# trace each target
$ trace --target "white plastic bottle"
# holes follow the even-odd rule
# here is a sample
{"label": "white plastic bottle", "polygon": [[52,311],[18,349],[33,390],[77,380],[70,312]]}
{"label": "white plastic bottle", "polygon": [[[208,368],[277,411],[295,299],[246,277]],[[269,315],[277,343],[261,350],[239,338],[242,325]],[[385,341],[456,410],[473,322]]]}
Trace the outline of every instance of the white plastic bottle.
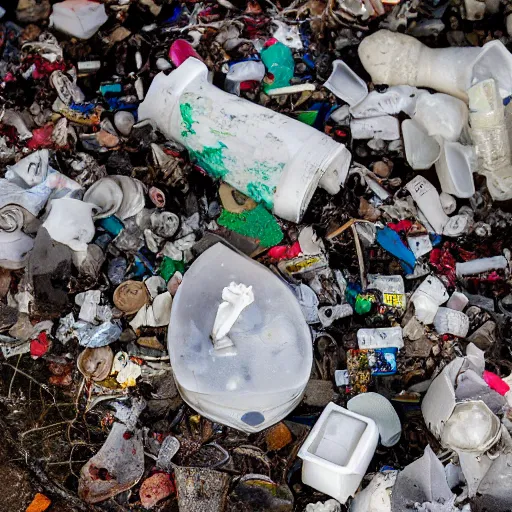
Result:
{"label": "white plastic bottle", "polygon": [[332,194],[337,193],[347,176],[351,158],[350,151],[323,133],[305,124],[239,97],[225,92],[209,83],[207,67],[197,59],[189,58],[168,76],[160,72],[154,79],[138,112],[139,120],[151,119],[164,135],[184,145],[188,150],[192,159],[214,178],[220,178],[250,197],[272,209],[276,215],[297,223],[302,217],[318,185]]}
{"label": "white plastic bottle", "polygon": [[512,174],[511,151],[508,132],[505,117],[505,110],[494,79],[489,79],[478,83],[468,90],[470,113],[471,136],[476,149],[478,161],[478,172],[486,177],[489,191],[495,200],[507,200],[512,198]]}
{"label": "white plastic bottle", "polygon": [[466,90],[475,83],[492,77],[497,81],[502,97],[512,94],[512,55],[500,41],[490,41],[480,48],[474,47],[453,47],[437,49],[431,49],[413,37],[387,30],[380,30],[363,39],[357,51],[363,65],[375,84],[406,85],[431,88],[457,97],[467,102]]}

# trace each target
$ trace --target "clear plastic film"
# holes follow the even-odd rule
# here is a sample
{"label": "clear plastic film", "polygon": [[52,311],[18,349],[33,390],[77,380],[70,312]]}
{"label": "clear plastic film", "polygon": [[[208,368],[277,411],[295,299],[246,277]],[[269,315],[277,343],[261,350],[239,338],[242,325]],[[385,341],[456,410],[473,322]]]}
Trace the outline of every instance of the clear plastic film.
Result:
{"label": "clear plastic film", "polygon": [[477,152],[478,164],[478,172],[486,177],[489,190],[494,200],[506,200],[512,198],[512,169],[509,136],[505,120],[505,110],[494,79],[490,79],[480,82],[468,90],[470,113],[471,135]]}

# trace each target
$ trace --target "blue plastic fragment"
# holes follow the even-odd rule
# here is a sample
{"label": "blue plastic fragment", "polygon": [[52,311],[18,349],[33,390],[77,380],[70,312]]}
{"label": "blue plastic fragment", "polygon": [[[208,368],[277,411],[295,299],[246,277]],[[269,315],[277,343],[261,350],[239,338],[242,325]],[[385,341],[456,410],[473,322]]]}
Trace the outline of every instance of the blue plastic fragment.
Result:
{"label": "blue plastic fragment", "polygon": [[413,273],[416,262],[416,258],[412,252],[404,243],[398,234],[387,226],[381,229],[377,229],[376,240],[379,245],[391,254],[400,260],[402,266],[407,274]]}
{"label": "blue plastic fragment", "polygon": [[102,227],[108,233],[114,236],[114,237],[118,235],[124,228],[123,222],[114,216],[110,216],[105,218],[99,219],[97,222],[98,226]]}
{"label": "blue plastic fragment", "polygon": [[96,106],[95,104],[91,103],[86,103],[78,104],[73,102],[69,105],[72,110],[73,110],[86,114],[92,112]]}
{"label": "blue plastic fragment", "polygon": [[119,83],[114,83],[112,84],[106,84],[100,85],[100,93],[104,96],[111,94],[109,95],[121,94],[122,90],[122,85]]}
{"label": "blue plastic fragment", "polygon": [[435,247],[441,244],[442,240],[442,235],[431,233],[430,236],[431,243],[433,247]]}

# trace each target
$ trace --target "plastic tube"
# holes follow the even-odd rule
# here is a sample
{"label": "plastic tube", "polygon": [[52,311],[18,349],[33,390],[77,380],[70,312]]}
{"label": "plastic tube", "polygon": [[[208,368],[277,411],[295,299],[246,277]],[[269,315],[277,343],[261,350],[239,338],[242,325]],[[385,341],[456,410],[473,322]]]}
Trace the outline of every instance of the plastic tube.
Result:
{"label": "plastic tube", "polygon": [[298,222],[302,217],[317,186],[321,187],[333,194],[338,192],[347,175],[351,157],[350,152],[342,145],[335,142],[325,134],[298,121],[222,91],[207,81],[208,69],[203,63],[191,57],[178,68],[167,76],[161,72],[155,77],[144,101],[139,108],[139,120],[151,119],[165,136],[182,144],[189,150],[191,158],[214,178],[220,178],[247,195],[273,209],[275,214],[287,220]]}
{"label": "plastic tube", "polygon": [[504,256],[493,256],[495,257],[482,258],[460,263],[456,263],[456,275],[461,276],[472,275],[498,269],[503,269],[508,266],[508,262]]}
{"label": "plastic tube", "polygon": [[512,92],[512,56],[500,41],[490,41],[481,48],[467,47],[459,48],[455,47],[439,49],[432,49],[410,36],[385,30],[380,30],[362,40],[357,52],[363,65],[375,84],[400,85],[408,85],[420,87],[428,87],[457,97],[467,102],[466,90],[475,83],[492,77],[497,81],[502,97],[509,96]]}
{"label": "plastic tube", "polygon": [[476,148],[478,160],[478,172],[486,177],[489,191],[495,200],[507,200],[512,198],[512,169],[509,136],[505,120],[505,111],[494,80],[490,79],[479,83],[468,90],[470,110],[471,135]]}

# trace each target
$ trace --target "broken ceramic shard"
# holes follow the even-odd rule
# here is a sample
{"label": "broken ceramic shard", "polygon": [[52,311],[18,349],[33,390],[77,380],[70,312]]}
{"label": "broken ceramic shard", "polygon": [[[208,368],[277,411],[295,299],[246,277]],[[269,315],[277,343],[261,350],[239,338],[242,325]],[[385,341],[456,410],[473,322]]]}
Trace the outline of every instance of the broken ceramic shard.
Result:
{"label": "broken ceramic shard", "polygon": [[[263,266],[230,250],[222,244],[216,244],[198,257],[186,273],[175,297],[168,332],[169,355],[179,390],[184,400],[197,411],[214,420],[247,432],[258,432],[277,422],[289,413],[301,399],[311,371],[312,357],[311,335],[299,305],[290,289]],[[224,288],[234,281],[253,287],[254,302],[243,310],[228,333],[236,348],[236,354],[229,357],[217,357],[210,336],[217,312],[217,304]]]}
{"label": "broken ceramic shard", "polygon": [[[166,136],[184,145],[189,151],[192,160],[214,178],[221,178],[245,194],[273,209],[276,215],[295,222],[301,219],[316,187],[324,182],[328,182],[329,193],[333,189],[331,181],[335,182],[336,193],[347,177],[351,155],[344,146],[336,143],[324,134],[306,125],[224,92],[208,83],[206,65],[191,56],[167,77],[163,72],[155,77],[144,101],[139,108],[139,119],[151,119]],[[161,96],[165,94],[168,99],[162,108]],[[260,160],[254,160],[254,154],[262,155]],[[260,178],[262,172],[266,177],[263,183]],[[262,140],[267,141],[262,148]]]}
{"label": "broken ceramic shard", "polygon": [[79,497],[88,503],[98,503],[129,489],[139,481],[144,471],[144,449],[141,430],[136,427],[137,418],[145,405],[144,401],[135,403],[132,409],[132,413],[120,409],[115,415],[124,419],[124,423],[115,421],[106,441],[100,449],[81,469],[78,490]]}
{"label": "broken ceramic shard", "polygon": [[231,282],[229,286],[225,287],[222,292],[222,298],[223,302],[219,305],[213,326],[212,332],[211,336],[215,350],[220,350],[235,345],[228,336],[230,330],[238,319],[243,310],[254,302],[254,295],[251,286],[247,286],[242,283]]}

